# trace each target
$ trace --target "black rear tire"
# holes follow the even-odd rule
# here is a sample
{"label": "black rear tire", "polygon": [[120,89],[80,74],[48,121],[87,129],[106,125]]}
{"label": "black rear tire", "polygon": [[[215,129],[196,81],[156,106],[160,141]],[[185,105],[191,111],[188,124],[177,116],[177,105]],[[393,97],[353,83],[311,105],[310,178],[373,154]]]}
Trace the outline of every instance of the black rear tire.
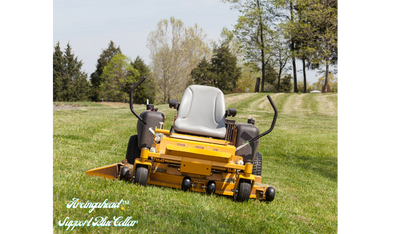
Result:
{"label": "black rear tire", "polygon": [[251,192],[251,185],[250,181],[242,179],[241,179],[239,183],[238,190],[238,192],[235,197],[235,200],[239,202],[243,202],[249,200],[249,199]]}
{"label": "black rear tire", "polygon": [[136,158],[140,158],[140,150],[138,144],[138,135],[132,135],[129,140],[129,141],[126,154],[126,158],[129,164],[134,164],[134,162]]}
{"label": "black rear tire", "polygon": [[143,166],[137,166],[136,169],[135,174],[134,183],[136,183],[140,185],[145,186],[147,184],[148,174],[148,168]]}
{"label": "black rear tire", "polygon": [[256,156],[254,157],[253,168],[252,174],[256,175],[261,176],[262,170],[262,154],[258,152],[256,152]]}

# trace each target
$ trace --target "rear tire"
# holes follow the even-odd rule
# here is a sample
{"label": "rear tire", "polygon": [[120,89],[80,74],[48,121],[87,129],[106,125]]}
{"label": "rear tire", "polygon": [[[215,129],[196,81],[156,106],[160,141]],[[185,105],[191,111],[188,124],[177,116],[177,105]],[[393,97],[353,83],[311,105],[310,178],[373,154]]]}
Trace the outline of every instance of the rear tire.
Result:
{"label": "rear tire", "polygon": [[134,183],[136,183],[140,185],[145,186],[147,184],[148,174],[148,168],[146,167],[141,166],[137,166],[136,169],[135,174]]}
{"label": "rear tire", "polygon": [[136,158],[140,158],[140,150],[138,144],[138,135],[132,135],[129,140],[129,141],[126,154],[126,158],[129,164],[134,164],[134,162]]}
{"label": "rear tire", "polygon": [[251,185],[250,181],[242,179],[241,179],[239,183],[238,189],[238,193],[236,194],[235,199],[238,202],[243,202],[248,200],[250,196],[251,192]]}
{"label": "rear tire", "polygon": [[255,158],[254,158],[252,174],[256,175],[261,176],[262,170],[262,154],[258,152],[256,152]]}

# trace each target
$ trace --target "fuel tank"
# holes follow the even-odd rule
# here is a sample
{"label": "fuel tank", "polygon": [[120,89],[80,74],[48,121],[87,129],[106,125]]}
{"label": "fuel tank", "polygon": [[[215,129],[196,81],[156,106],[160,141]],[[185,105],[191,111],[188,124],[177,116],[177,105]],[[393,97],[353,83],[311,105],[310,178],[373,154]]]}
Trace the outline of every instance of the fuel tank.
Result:
{"label": "fuel tank", "polygon": [[139,149],[146,148],[150,149],[151,145],[153,144],[153,140],[154,136],[149,130],[150,127],[154,132],[156,126],[157,127],[159,128],[160,122],[164,123],[165,119],[165,115],[161,112],[152,110],[146,110],[141,113],[140,116],[146,123],[146,126],[142,126],[144,125],[139,121],[138,120],[137,125],[138,143]]}

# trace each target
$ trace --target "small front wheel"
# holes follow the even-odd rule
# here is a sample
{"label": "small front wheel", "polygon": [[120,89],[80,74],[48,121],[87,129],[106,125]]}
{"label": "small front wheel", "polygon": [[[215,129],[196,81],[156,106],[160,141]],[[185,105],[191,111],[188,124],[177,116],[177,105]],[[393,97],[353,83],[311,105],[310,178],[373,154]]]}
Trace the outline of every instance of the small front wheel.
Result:
{"label": "small front wheel", "polygon": [[133,181],[138,184],[144,186],[147,184],[148,174],[148,168],[146,167],[141,166],[137,166],[136,168],[134,180]]}
{"label": "small front wheel", "polygon": [[241,179],[239,183],[238,190],[234,196],[235,201],[241,202],[246,201],[249,199],[251,192],[251,184],[249,180],[247,180]]}

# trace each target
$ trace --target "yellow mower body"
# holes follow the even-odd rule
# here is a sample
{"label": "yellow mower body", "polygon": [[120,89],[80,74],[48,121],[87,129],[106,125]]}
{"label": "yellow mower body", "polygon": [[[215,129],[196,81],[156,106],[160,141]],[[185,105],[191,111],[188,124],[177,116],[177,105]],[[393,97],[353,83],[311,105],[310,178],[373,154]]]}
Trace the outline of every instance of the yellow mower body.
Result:
{"label": "yellow mower body", "polygon": [[[207,182],[214,181],[216,185],[215,193],[228,196],[235,196],[240,179],[248,180],[251,185],[250,198],[261,199],[266,199],[266,191],[269,186],[261,183],[263,177],[252,175],[253,164],[238,165],[238,161],[243,159],[242,157],[234,155],[236,148],[228,141],[209,138],[172,133],[167,130],[155,128],[155,132],[164,134],[160,143],[155,145],[156,152],[149,152],[149,149],[141,149],[141,156],[136,159],[133,165],[127,163],[126,160],[122,163],[114,164],[86,171],[88,175],[99,176],[112,179],[120,179],[120,172],[122,167],[129,167],[129,174],[133,175],[139,165],[148,168],[148,177],[147,184],[170,187],[181,189],[184,177],[190,178],[192,184],[188,190],[198,192],[206,192]],[[126,180],[133,181],[133,177],[131,176]]]}
{"label": "yellow mower body", "polygon": [[[275,112],[271,128],[260,135],[258,128],[254,126],[254,119],[249,119],[247,124],[243,123],[235,124],[235,120],[225,119],[229,116],[235,117],[237,111],[231,108],[225,110],[224,96],[221,90],[213,87],[194,85],[188,87],[185,91],[180,104],[175,100],[169,101],[169,106],[179,110],[171,130],[164,129],[165,116],[150,104],[147,105],[147,110],[138,115],[133,108],[133,90],[145,80],[145,76],[131,89],[130,98],[130,108],[133,114],[138,118],[137,135],[131,136],[126,157],[122,162],[86,171],[88,175],[99,176],[106,178],[126,180],[141,185],[149,184],[212,194],[231,196],[237,201],[246,201],[250,198],[272,201],[275,195],[274,188],[262,183],[261,170],[261,154],[256,151],[261,137],[267,134],[273,129],[277,115],[277,111],[271,98],[267,96]],[[255,173],[253,169],[253,161],[256,169]]]}

